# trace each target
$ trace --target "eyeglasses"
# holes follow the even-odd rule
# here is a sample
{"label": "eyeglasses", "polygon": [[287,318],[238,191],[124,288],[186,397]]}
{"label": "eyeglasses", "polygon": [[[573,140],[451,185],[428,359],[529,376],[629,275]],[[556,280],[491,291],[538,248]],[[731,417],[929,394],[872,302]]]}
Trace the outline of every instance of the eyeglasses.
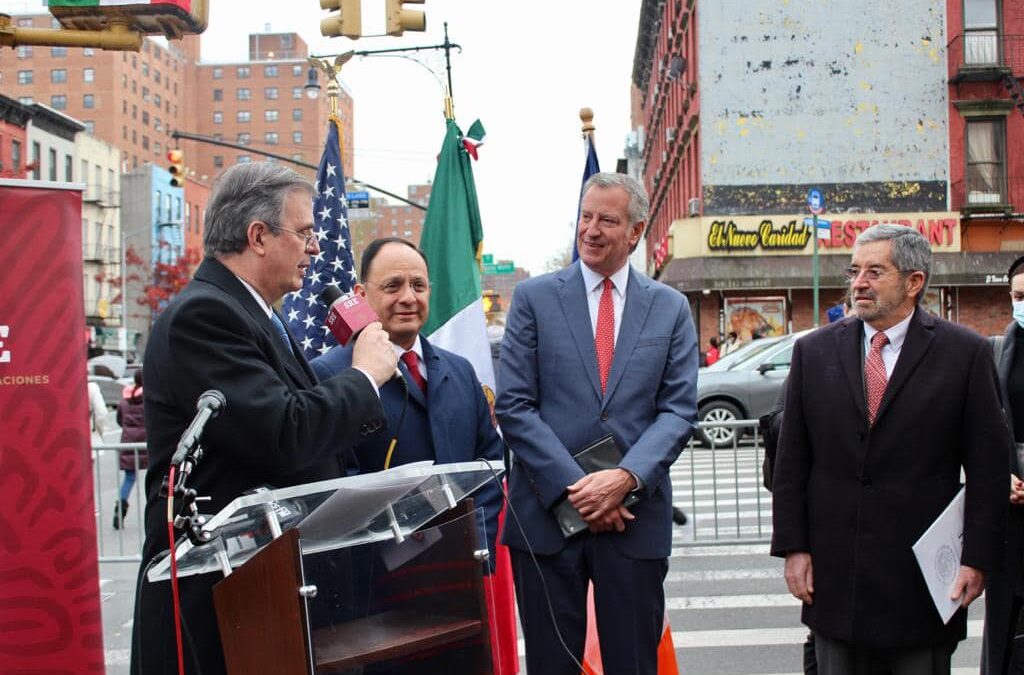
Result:
{"label": "eyeglasses", "polygon": [[309,249],[317,239],[316,234],[312,232],[307,235],[301,232],[273,224],[267,223],[268,227],[292,233],[298,236],[304,240],[304,248]]}
{"label": "eyeglasses", "polygon": [[844,270],[843,276],[848,283],[852,283],[862,275],[869,281],[877,281],[891,272],[899,270],[893,270],[880,267],[871,267],[863,269],[855,266],[850,266]]}

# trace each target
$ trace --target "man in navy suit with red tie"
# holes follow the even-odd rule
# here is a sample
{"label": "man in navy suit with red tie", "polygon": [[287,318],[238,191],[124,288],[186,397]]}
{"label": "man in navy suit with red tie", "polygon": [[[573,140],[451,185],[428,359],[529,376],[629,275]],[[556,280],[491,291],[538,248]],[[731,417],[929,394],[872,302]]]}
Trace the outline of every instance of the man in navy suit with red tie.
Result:
{"label": "man in navy suit with red tie", "polygon": [[[509,499],[522,529],[508,521],[503,540],[511,548],[517,598],[525,639],[527,669],[530,675],[579,674],[585,648],[587,583],[593,581],[598,634],[605,673],[649,674],[657,670],[657,649],[664,625],[664,580],[672,536],[671,486],[668,471],[694,430],[696,419],[697,341],[690,309],[684,295],[633,270],[627,261],[645,229],[649,199],[640,183],[622,174],[597,173],[585,183],[576,239],[581,260],[560,271],[521,282],[514,291],[502,347],[500,391],[495,411],[515,459],[509,481]],[[590,444],[611,434],[623,457],[616,468],[586,474],[572,456]],[[566,540],[553,510],[567,499],[579,512],[589,529]],[[631,494],[639,499],[627,508],[623,503]]]}
{"label": "man in navy suit with red tie", "polygon": [[[430,297],[430,285],[426,258],[416,246],[404,239],[391,237],[373,240],[362,253],[359,283],[353,289],[364,297],[378,315],[400,359],[399,368],[407,382],[408,403],[401,382],[392,380],[380,387],[380,396],[388,421],[387,425],[355,446],[354,451],[359,473],[383,470],[390,440],[398,437],[390,467],[420,461],[451,463],[481,459],[500,460],[502,455],[501,440],[494,427],[489,406],[471,364],[462,357],[430,344],[419,332],[427,319]],[[501,488],[493,481],[474,494],[475,507],[484,509],[483,526],[493,565],[497,520],[502,501]],[[310,363],[319,377],[328,378],[351,367],[352,351],[350,347],[336,347]]]}

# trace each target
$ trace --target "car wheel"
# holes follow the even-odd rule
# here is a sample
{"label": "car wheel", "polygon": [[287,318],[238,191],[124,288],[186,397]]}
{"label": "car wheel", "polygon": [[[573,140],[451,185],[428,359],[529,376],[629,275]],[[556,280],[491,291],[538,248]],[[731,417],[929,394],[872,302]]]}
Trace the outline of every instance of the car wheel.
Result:
{"label": "car wheel", "polygon": [[[733,422],[741,419],[741,414],[736,406],[726,401],[712,401],[700,407],[698,414],[698,420],[703,423],[712,424],[724,422]],[[716,426],[701,431],[702,442],[705,447],[720,448],[732,446],[740,430],[736,428]]]}

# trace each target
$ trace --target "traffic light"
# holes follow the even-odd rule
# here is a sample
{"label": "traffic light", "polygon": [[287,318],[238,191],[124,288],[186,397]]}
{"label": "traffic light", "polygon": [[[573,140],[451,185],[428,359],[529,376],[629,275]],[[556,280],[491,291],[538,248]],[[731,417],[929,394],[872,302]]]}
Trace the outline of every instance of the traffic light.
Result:
{"label": "traffic light", "polygon": [[394,36],[401,36],[405,30],[421,32],[426,29],[426,19],[424,11],[404,9],[403,6],[407,4],[424,4],[425,0],[385,0],[386,6],[386,34]]}
{"label": "traffic light", "polygon": [[169,164],[168,170],[171,175],[170,185],[174,187],[183,187],[185,182],[185,172],[183,152],[179,149],[172,149],[167,153],[167,157]]}
{"label": "traffic light", "polygon": [[361,37],[361,0],[320,0],[321,8],[327,10],[340,10],[337,15],[332,15],[321,21],[321,34],[328,37],[345,36],[355,39]]}

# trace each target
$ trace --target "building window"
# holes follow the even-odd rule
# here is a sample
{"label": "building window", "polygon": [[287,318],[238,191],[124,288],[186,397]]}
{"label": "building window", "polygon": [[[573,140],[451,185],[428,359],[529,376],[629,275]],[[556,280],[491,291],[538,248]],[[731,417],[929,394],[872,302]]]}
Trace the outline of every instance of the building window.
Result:
{"label": "building window", "polygon": [[966,196],[968,205],[991,204],[1006,204],[1005,194],[1006,176],[1005,167],[1005,119],[967,119],[966,142]]}
{"label": "building window", "polygon": [[236,70],[236,76],[240,79],[245,79],[250,77],[250,70],[249,66],[238,66]]}
{"label": "building window", "polygon": [[50,100],[51,100],[50,106],[56,110],[65,110],[67,107],[67,95],[53,95]]}
{"label": "building window", "polygon": [[137,131],[133,129],[131,133],[132,135],[132,143],[136,145],[137,145],[138,141],[137,139],[138,139]]}
{"label": "building window", "polygon": [[34,163],[34,167],[32,174],[33,179],[39,180],[41,175],[41,147],[39,142],[33,142],[32,146],[33,156],[32,162]]}
{"label": "building window", "polygon": [[223,89],[213,89],[213,101],[223,101]]}
{"label": "building window", "polygon": [[212,70],[212,79],[223,79],[223,67],[214,67]]}
{"label": "building window", "polygon": [[162,83],[161,82],[161,74],[159,70],[155,69],[153,70],[154,81],[158,84]]}
{"label": "building window", "polygon": [[57,151],[53,148],[48,149],[49,169],[49,180],[54,182],[58,180],[57,175]]}
{"label": "building window", "polygon": [[213,134],[213,139],[217,141],[222,141],[223,139],[223,134],[221,133],[217,133]]}
{"label": "building window", "polygon": [[127,74],[122,74],[122,88],[127,90],[128,84]]}
{"label": "building window", "polygon": [[292,66],[292,72],[294,77],[303,77],[303,65],[297,64]]}
{"label": "building window", "polygon": [[90,109],[95,108],[94,101],[94,94],[83,94],[83,108]]}
{"label": "building window", "polygon": [[32,46],[18,46],[16,49],[16,58],[21,59],[28,59],[32,58]]}
{"label": "building window", "polygon": [[213,112],[213,124],[221,124],[223,121],[223,113],[219,111]]}
{"label": "building window", "polygon": [[279,111],[275,109],[268,109],[264,111],[265,121],[270,122],[277,121],[279,118]]}
{"label": "building window", "polygon": [[239,110],[237,114],[236,118],[238,122],[244,122],[246,123],[251,121],[251,112],[247,110]]}
{"label": "building window", "polygon": [[281,44],[283,49],[290,49],[294,46],[292,34],[282,34],[281,37]]}
{"label": "building window", "polygon": [[142,112],[142,121],[143,125],[149,125],[149,121],[150,117],[148,111],[144,110]]}
{"label": "building window", "polygon": [[33,97],[29,96],[24,96],[18,98],[19,103],[26,105],[33,105],[34,101]]}
{"label": "building window", "polygon": [[251,90],[248,88],[237,88],[236,91],[236,100],[251,100]]}
{"label": "building window", "polygon": [[92,68],[84,68],[83,71],[83,81],[87,83],[94,82],[95,70]]}
{"label": "building window", "polygon": [[149,76],[149,66],[148,62],[143,61],[141,65],[141,70],[144,76]]}
{"label": "building window", "polygon": [[278,65],[265,65],[264,68],[264,77],[278,77]]}
{"label": "building window", "polygon": [[222,168],[224,164],[224,160],[223,156],[219,155],[215,155],[213,158],[213,164],[215,168]]}
{"label": "building window", "polygon": [[999,65],[999,51],[998,0],[964,0],[964,64],[972,66]]}
{"label": "building window", "polygon": [[294,131],[292,134],[293,144],[301,144],[303,140],[303,131]]}
{"label": "building window", "polygon": [[94,135],[95,129],[95,122],[91,120],[83,120],[83,124],[85,125],[85,132],[89,135]]}
{"label": "building window", "polygon": [[265,100],[278,100],[278,87],[266,87],[264,90]]}
{"label": "building window", "polygon": [[142,90],[142,100],[147,102],[150,101],[150,91],[148,87],[143,85]]}
{"label": "building window", "polygon": [[237,163],[248,163],[252,161],[250,156],[248,155],[238,155],[237,159]]}
{"label": "building window", "polygon": [[67,73],[66,69],[52,69],[51,72],[51,83],[67,83]]}
{"label": "building window", "polygon": [[73,182],[73,158],[69,155],[65,155],[65,182]]}
{"label": "building window", "polygon": [[122,129],[122,133],[123,139],[127,140],[128,136],[127,131],[127,126],[123,124]]}
{"label": "building window", "polygon": [[266,144],[271,145],[278,145],[278,132],[265,132],[264,136],[264,140]]}
{"label": "building window", "polygon": [[159,94],[154,94],[154,102],[155,106],[159,109],[161,105],[162,101],[161,95]]}
{"label": "building window", "polygon": [[155,156],[156,155],[161,155],[162,150],[162,146],[160,142],[158,141],[154,141],[153,148]]}
{"label": "building window", "polygon": [[248,132],[242,132],[237,135],[236,142],[242,145],[248,145],[251,141],[251,134]]}
{"label": "building window", "polygon": [[303,99],[303,87],[292,87],[292,99]]}
{"label": "building window", "polygon": [[16,140],[11,140],[11,161],[14,172],[16,174],[20,173],[21,167],[21,142]]}
{"label": "building window", "polygon": [[30,70],[22,70],[17,72],[17,82],[22,85],[29,84],[33,84],[34,71]]}
{"label": "building window", "polygon": [[133,79],[131,82],[131,90],[133,94],[137,93],[137,84],[136,80]]}
{"label": "building window", "polygon": [[150,144],[148,135],[143,135],[142,138],[142,147],[147,150],[150,148]]}
{"label": "building window", "polygon": [[301,108],[294,108],[292,111],[292,117],[293,121],[301,121],[303,118],[303,112]]}
{"label": "building window", "polygon": [[[137,105],[133,104],[132,105],[132,119],[137,119],[138,117],[138,110]],[[144,110],[144,115],[149,113],[146,113]]]}
{"label": "building window", "polygon": [[67,57],[67,47],[51,47],[51,57]]}
{"label": "building window", "polygon": [[88,47],[82,49],[82,55],[85,57],[90,57],[94,56],[94,48]]}

